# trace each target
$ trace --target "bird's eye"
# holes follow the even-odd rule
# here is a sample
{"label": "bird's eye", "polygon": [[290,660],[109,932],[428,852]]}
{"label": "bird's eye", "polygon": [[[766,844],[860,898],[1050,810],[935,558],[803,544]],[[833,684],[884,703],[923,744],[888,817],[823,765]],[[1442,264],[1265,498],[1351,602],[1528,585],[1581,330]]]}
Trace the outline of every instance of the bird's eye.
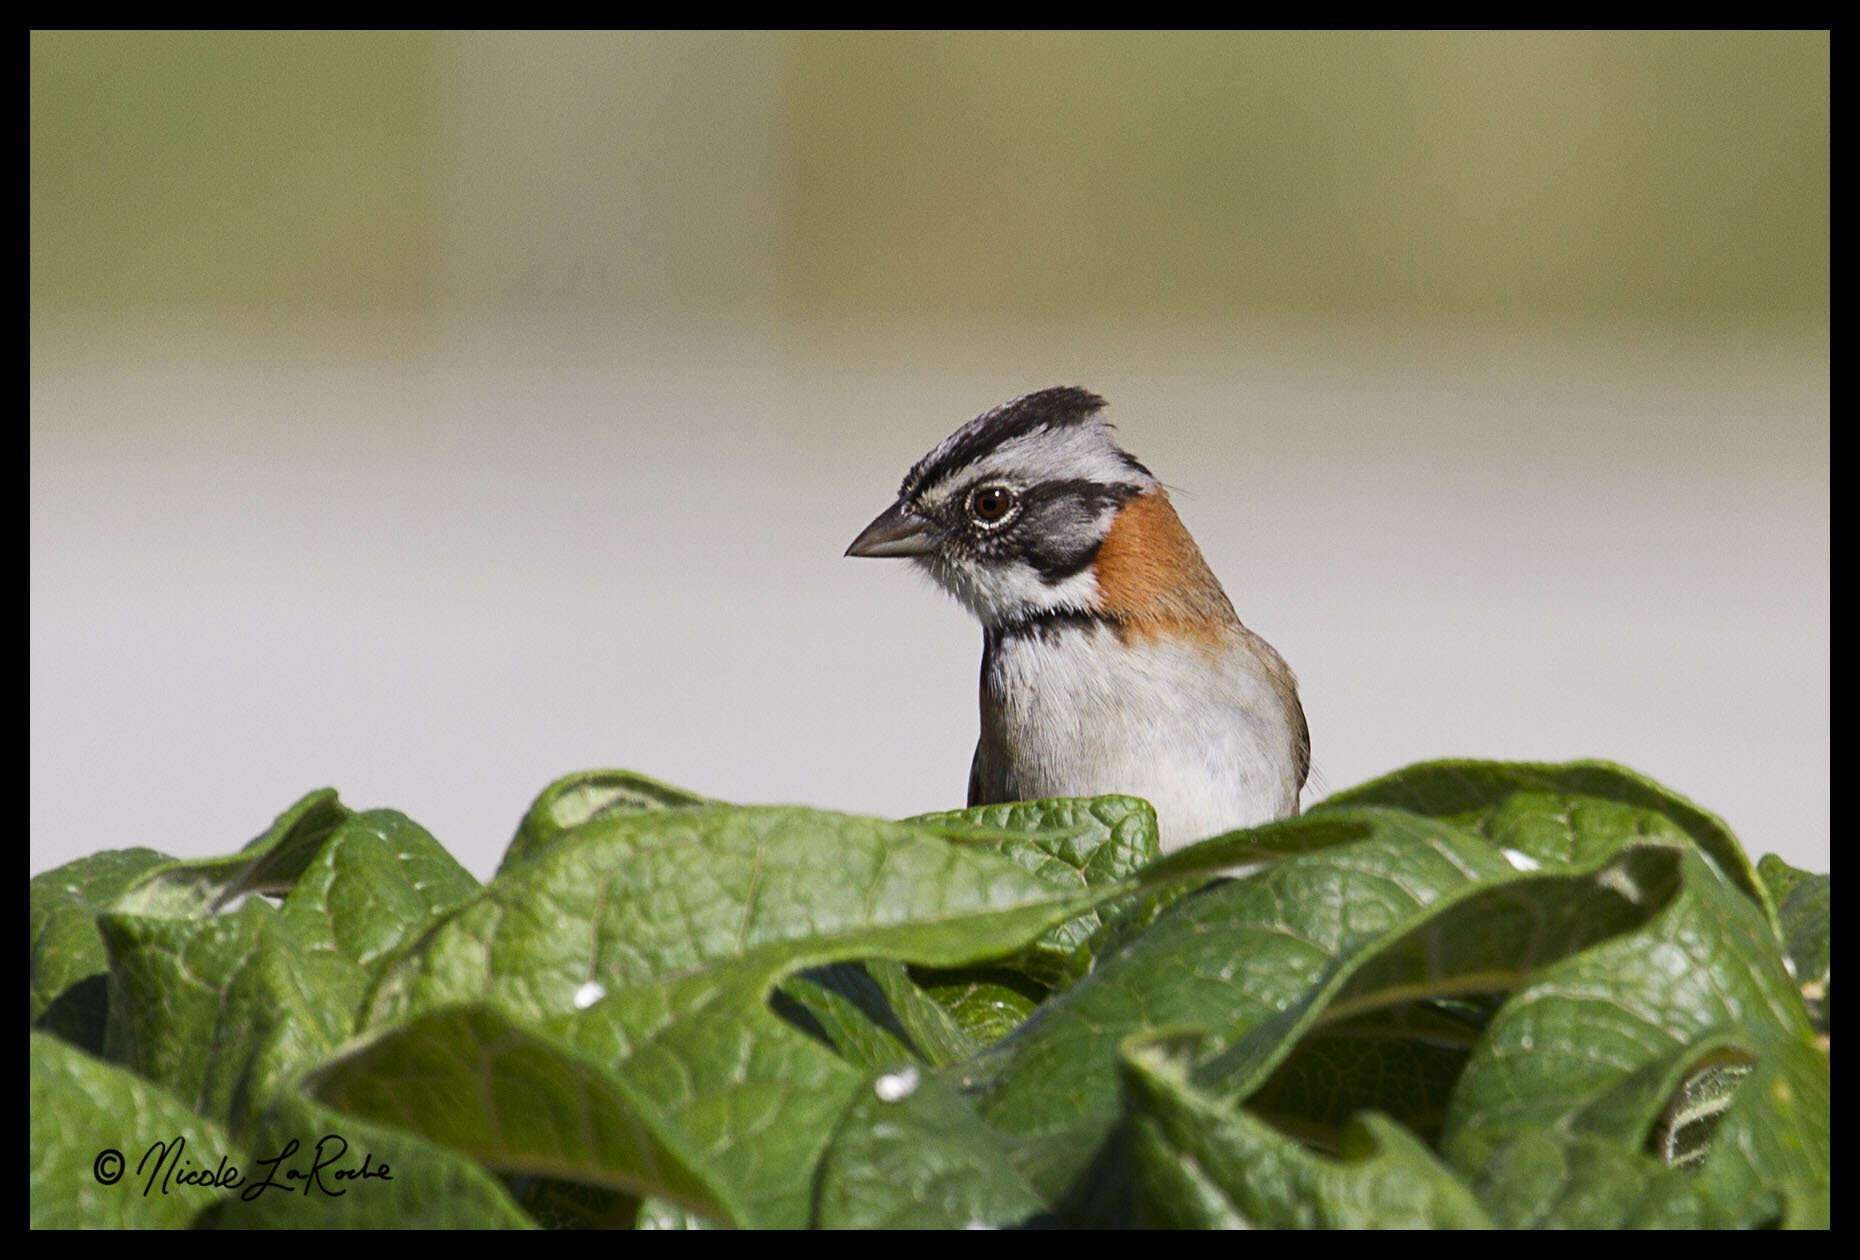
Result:
{"label": "bird's eye", "polygon": [[981,486],[970,493],[968,510],[976,520],[987,525],[998,524],[1008,516],[1014,505],[1014,494],[1010,489],[997,485]]}

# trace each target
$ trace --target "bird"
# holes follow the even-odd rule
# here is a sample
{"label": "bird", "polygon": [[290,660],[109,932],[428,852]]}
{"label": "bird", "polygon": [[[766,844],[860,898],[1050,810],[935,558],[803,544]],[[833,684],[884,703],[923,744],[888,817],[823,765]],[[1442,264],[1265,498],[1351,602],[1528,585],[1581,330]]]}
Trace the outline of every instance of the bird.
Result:
{"label": "bird", "polygon": [[979,738],[971,764],[968,805],[1113,794],[1142,797],[1156,810],[1161,851],[1294,815],[1310,768],[1310,737],[1294,674],[1272,645],[1243,625],[1155,475],[1118,443],[1102,397],[1081,387],[1061,386],[1028,393],[977,415],[925,455],[905,475],[895,501],[854,539],[846,556],[909,558],[977,618],[983,628]]}

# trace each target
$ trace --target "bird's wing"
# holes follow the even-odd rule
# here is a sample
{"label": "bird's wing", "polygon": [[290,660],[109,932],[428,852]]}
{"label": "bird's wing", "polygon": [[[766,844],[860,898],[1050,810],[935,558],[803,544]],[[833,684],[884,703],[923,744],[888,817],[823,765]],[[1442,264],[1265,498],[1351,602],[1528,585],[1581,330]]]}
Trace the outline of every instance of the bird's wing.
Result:
{"label": "bird's wing", "polygon": [[996,803],[1003,799],[999,770],[985,754],[986,740],[978,742],[972,762],[968,790],[968,805],[972,806]]}

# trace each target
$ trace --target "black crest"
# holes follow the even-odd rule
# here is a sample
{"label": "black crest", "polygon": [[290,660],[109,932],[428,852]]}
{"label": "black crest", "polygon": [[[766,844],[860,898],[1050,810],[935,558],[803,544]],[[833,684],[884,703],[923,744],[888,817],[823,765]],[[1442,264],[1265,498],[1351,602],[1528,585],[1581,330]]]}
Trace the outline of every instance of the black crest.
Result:
{"label": "black crest", "polygon": [[1061,428],[1084,423],[1106,407],[1106,400],[1090,391],[1073,385],[1038,390],[1005,403],[970,421],[915,466],[906,477],[900,491],[905,498],[950,471],[979,460],[1005,442],[1036,431]]}

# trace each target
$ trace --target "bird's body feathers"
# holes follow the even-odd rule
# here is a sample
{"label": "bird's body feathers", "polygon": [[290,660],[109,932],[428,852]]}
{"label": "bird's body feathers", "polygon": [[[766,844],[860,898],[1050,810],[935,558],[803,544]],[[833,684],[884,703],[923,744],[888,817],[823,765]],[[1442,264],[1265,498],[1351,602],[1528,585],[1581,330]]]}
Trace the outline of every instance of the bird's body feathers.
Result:
{"label": "bird's body feathers", "polygon": [[1245,628],[1154,475],[1115,443],[1097,395],[1071,387],[1033,393],[982,414],[933,449],[906,475],[896,503],[862,532],[847,554],[910,556],[977,616],[984,628],[980,736],[970,769],[970,804],[1120,793],[1147,798],[1157,811],[1164,848],[1294,814],[1309,765],[1309,739],[1294,677],[1274,648]]}

